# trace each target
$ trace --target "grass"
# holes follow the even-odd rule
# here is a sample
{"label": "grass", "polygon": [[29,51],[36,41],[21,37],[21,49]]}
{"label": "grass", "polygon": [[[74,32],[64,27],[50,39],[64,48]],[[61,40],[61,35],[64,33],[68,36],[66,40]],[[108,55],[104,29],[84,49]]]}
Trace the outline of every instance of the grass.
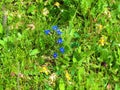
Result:
{"label": "grass", "polygon": [[[2,0],[0,3],[0,50],[0,90],[62,90],[120,90],[120,68],[119,70],[120,62],[120,15],[120,4],[119,0],[72,0],[59,0],[61,1],[49,0],[44,1],[42,0],[34,0],[36,1],[28,0],[20,0],[16,1],[12,0]],[[53,26],[57,26],[57,30],[53,30]],[[49,30],[51,31],[44,31]]]}

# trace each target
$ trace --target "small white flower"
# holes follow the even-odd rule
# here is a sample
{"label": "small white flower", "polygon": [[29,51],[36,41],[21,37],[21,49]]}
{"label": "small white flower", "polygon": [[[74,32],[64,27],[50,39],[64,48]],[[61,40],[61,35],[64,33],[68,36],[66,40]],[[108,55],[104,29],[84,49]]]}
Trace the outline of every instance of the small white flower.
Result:
{"label": "small white flower", "polygon": [[45,7],[42,11],[42,13],[45,17],[46,16],[49,14],[49,10]]}
{"label": "small white flower", "polygon": [[52,75],[48,78],[52,81],[50,82],[54,82],[56,79],[57,75],[55,73],[51,74]]}
{"label": "small white flower", "polygon": [[64,12],[63,8],[61,11],[62,12]]}
{"label": "small white flower", "polygon": [[19,17],[17,18],[21,18],[21,14],[16,15]]}
{"label": "small white flower", "polygon": [[117,45],[120,47],[120,44]]}

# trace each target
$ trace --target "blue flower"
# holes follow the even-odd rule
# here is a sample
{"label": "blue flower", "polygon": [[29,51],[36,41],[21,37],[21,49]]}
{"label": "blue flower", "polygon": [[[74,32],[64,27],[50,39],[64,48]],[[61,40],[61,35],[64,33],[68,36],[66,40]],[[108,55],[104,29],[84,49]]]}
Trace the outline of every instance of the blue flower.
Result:
{"label": "blue flower", "polygon": [[57,41],[58,44],[61,44],[63,42],[62,38],[59,38]]}
{"label": "blue flower", "polygon": [[49,33],[50,35],[50,30],[44,30],[44,33],[48,35]]}
{"label": "blue flower", "polygon": [[58,54],[55,52],[53,55],[54,58],[57,58]]}
{"label": "blue flower", "polygon": [[61,35],[62,33],[58,28],[56,31],[58,35]]}
{"label": "blue flower", "polygon": [[51,27],[53,28],[52,29],[56,31],[58,28],[58,26],[56,25]]}
{"label": "blue flower", "polygon": [[65,52],[64,47],[60,47],[59,49],[61,53],[64,53]]}

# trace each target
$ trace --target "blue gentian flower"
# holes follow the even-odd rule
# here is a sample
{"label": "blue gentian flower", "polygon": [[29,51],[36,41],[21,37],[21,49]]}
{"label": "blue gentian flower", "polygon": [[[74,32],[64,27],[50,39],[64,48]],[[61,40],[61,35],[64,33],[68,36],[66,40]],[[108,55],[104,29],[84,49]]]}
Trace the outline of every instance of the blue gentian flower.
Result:
{"label": "blue gentian flower", "polygon": [[55,52],[53,55],[54,58],[57,58],[58,54]]}
{"label": "blue gentian flower", "polygon": [[58,35],[61,35],[62,33],[58,28],[56,31]]}
{"label": "blue gentian flower", "polygon": [[64,53],[65,52],[64,47],[60,47],[59,49],[61,53]]}
{"label": "blue gentian flower", "polygon": [[58,28],[58,26],[56,25],[51,27],[53,28],[52,29],[56,31]]}
{"label": "blue gentian flower", "polygon": [[63,42],[62,38],[59,38],[57,41],[58,44],[61,44]]}
{"label": "blue gentian flower", "polygon": [[50,30],[44,30],[44,33],[48,35],[49,33],[50,35]]}

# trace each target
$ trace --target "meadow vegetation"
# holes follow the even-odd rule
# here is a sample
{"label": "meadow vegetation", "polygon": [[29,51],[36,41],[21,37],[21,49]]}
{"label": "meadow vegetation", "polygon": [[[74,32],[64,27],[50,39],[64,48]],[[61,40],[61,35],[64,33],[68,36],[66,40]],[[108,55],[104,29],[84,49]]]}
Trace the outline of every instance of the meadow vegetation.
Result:
{"label": "meadow vegetation", "polygon": [[120,90],[120,0],[1,0],[0,3],[0,90]]}

